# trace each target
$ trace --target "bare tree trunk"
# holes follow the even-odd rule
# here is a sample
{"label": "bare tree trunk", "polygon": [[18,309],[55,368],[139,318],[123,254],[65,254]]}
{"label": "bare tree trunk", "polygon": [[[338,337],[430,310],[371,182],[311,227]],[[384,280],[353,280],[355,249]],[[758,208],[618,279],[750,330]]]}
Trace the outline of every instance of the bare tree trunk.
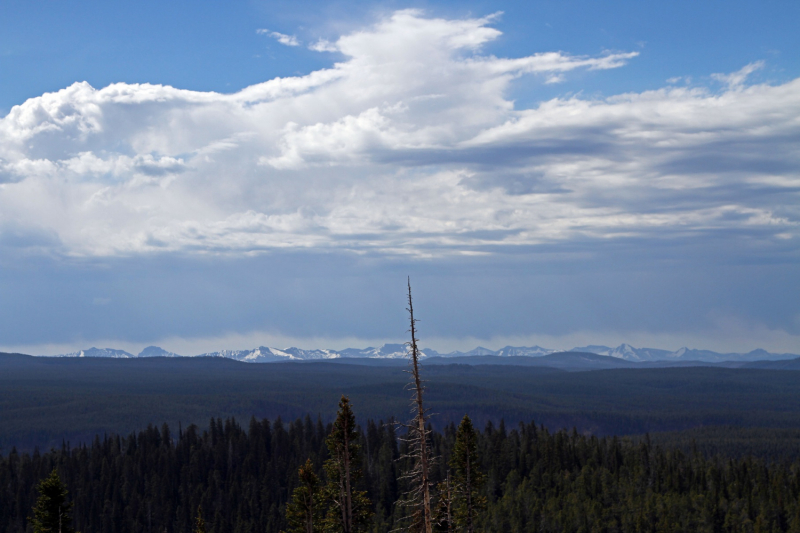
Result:
{"label": "bare tree trunk", "polygon": [[471,472],[471,461],[472,457],[468,455],[466,465],[466,484],[468,488],[466,492],[467,503],[467,533],[473,533],[473,514],[472,495]]}
{"label": "bare tree trunk", "polygon": [[342,526],[344,533],[350,533],[347,524],[346,498],[343,481],[340,481],[339,484],[341,505],[342,521]]}
{"label": "bare tree trunk", "polygon": [[313,528],[313,494],[309,491],[307,498],[307,503],[306,526],[306,533],[314,533]]}
{"label": "bare tree trunk", "polygon": [[450,472],[448,469],[445,484],[444,491],[440,491],[440,498],[442,497],[446,498],[445,503],[445,509],[444,518],[447,524],[447,532],[450,533],[453,531],[453,517],[452,513],[453,497],[453,487],[451,481]]}
{"label": "bare tree trunk", "polygon": [[418,456],[420,471],[419,481],[422,499],[422,508],[424,528],[426,533],[432,533],[431,503],[429,469],[429,462],[425,423],[425,412],[423,404],[423,386],[420,378],[419,367],[419,352],[416,337],[416,322],[414,318],[410,282],[410,277],[408,283],[408,311],[410,316],[411,350],[413,385],[416,398],[416,427],[418,442]]}
{"label": "bare tree trunk", "polygon": [[344,525],[345,533],[350,533],[352,530],[352,495],[350,475],[350,464],[349,427],[345,427],[344,434],[344,462],[343,460],[344,473],[345,509],[345,518]]}

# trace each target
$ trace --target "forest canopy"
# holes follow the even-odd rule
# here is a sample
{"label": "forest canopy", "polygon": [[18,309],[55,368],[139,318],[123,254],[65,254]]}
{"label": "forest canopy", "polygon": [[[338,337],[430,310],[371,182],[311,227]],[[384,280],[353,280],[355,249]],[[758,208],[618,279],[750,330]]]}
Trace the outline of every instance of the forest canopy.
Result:
{"label": "forest canopy", "polygon": [[[510,428],[489,423],[477,433],[476,452],[486,479],[481,492],[488,502],[479,519],[480,530],[504,532],[527,531],[743,531],[800,531],[800,462],[710,457],[657,446],[644,437],[637,442],[613,437],[599,438],[566,431],[552,432],[531,422]],[[213,419],[204,430],[194,425],[185,428],[153,427],[125,436],[96,437],[91,444],[31,454],[13,452],[0,458],[0,533],[23,533],[36,498],[36,484],[56,469],[72,497],[75,530],[84,533],[181,533],[192,530],[198,507],[202,508],[208,533],[235,531],[278,531],[286,527],[285,508],[290,496],[299,483],[298,470],[309,458],[316,474],[324,479],[323,465],[330,457],[326,440],[333,427],[308,417],[290,422],[251,419],[246,429],[234,420]],[[365,492],[371,502],[370,530],[388,532],[399,523],[405,510],[393,504],[406,488],[402,479],[404,446],[391,423],[367,421],[358,431],[358,443],[362,451],[361,478],[356,488]],[[456,426],[452,424],[431,433],[431,451],[439,458],[432,470],[433,481],[444,481],[456,441]]]}

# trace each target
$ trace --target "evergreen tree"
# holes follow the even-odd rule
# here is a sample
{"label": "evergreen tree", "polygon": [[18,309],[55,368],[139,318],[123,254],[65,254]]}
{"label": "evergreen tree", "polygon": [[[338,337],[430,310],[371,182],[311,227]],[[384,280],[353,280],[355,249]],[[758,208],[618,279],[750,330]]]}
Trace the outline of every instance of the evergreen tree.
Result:
{"label": "evergreen tree", "polygon": [[330,455],[324,466],[328,480],[326,495],[330,503],[325,522],[325,530],[346,533],[353,533],[366,530],[370,518],[372,505],[365,491],[356,490],[355,486],[362,474],[359,466],[362,462],[359,443],[360,433],[356,425],[354,415],[347,397],[342,396],[339,405],[339,410],[331,432],[326,441]]}
{"label": "evergreen tree", "polygon": [[193,532],[194,533],[207,533],[206,524],[202,512],[202,507],[198,505]]}
{"label": "evergreen tree", "polygon": [[482,489],[485,483],[486,476],[481,472],[477,449],[478,438],[469,416],[465,415],[457,429],[455,442],[450,463],[454,473],[454,482],[456,487],[455,524],[457,529],[473,533],[477,516],[486,508],[487,500],[482,494]]}
{"label": "evergreen tree", "polygon": [[291,501],[286,506],[286,518],[289,525],[288,533],[316,533],[322,531],[322,504],[320,496],[319,479],[314,471],[314,467],[310,459],[307,459],[305,464],[299,468],[298,473],[300,484],[293,492]]}
{"label": "evergreen tree", "polygon": [[[488,499],[486,511],[480,512],[474,530],[498,533],[616,531],[620,533],[658,533],[663,531],[800,533],[800,453],[778,461],[743,456],[752,448],[739,441],[740,457],[698,455],[678,448],[654,445],[647,439],[584,436],[574,431],[551,432],[531,422],[507,429],[486,424],[486,431],[475,430],[480,471],[486,479],[482,492]],[[34,526],[25,519],[37,503],[41,478],[56,465],[64,480],[69,479],[69,500],[74,503],[71,525],[62,510],[62,530],[78,529],[85,533],[193,533],[198,505],[202,504],[208,532],[250,533],[288,530],[286,487],[298,487],[298,469],[310,458],[328,458],[326,435],[332,433],[333,423],[310,432],[304,420],[287,423],[256,421],[245,431],[235,420],[215,420],[207,432],[191,425],[175,433],[174,445],[160,427],[151,427],[124,438],[111,434],[86,445],[29,453],[14,450],[0,457],[0,533],[34,533]],[[408,454],[409,442],[399,442],[391,425],[366,423],[368,430],[357,437],[362,449],[362,480],[355,484],[373,497],[375,517],[368,528],[372,533],[425,529],[419,505],[411,509],[392,506],[405,486],[399,475],[412,460],[397,458]],[[434,481],[445,481],[455,450],[457,427],[448,425],[443,433],[430,432],[431,449],[444,458],[432,471]],[[448,531],[437,510],[446,507],[446,489],[439,484],[433,514],[434,529]],[[457,491],[455,468],[450,469],[453,520],[462,498]],[[317,533],[323,532],[324,500],[314,523]],[[719,442],[737,433],[720,428]],[[764,445],[774,441],[772,430],[764,430]],[[453,525],[451,531],[466,531],[463,525]],[[35,529],[55,533],[58,527]],[[318,490],[322,496],[324,482],[320,480]]]}
{"label": "evergreen tree", "polygon": [[72,504],[66,501],[68,491],[61,481],[56,469],[53,469],[49,476],[40,482],[38,486],[39,497],[33,509],[34,516],[30,520],[34,533],[73,533],[71,512]]}

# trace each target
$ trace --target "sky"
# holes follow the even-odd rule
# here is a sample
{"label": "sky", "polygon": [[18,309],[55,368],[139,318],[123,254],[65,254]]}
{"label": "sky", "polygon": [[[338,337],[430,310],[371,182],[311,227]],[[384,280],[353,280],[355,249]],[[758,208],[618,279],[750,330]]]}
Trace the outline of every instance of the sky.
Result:
{"label": "sky", "polygon": [[640,2],[636,1],[443,2],[95,2],[11,1],[0,4],[0,350],[52,355],[99,345],[137,352],[151,343],[182,354],[266,346],[339,349],[406,341],[406,280],[411,279],[422,345],[442,351],[535,344],[555,349],[597,344],[744,352],[757,348],[800,354],[800,205],[800,5],[795,1]]}

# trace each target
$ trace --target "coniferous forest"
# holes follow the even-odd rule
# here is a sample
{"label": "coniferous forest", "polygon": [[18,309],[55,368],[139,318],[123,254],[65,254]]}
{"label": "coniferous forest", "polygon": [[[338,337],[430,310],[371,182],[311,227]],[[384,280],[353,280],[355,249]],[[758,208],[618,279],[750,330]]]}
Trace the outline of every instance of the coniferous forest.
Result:
{"label": "coniferous forest", "polygon": [[[49,358],[0,354],[0,453],[6,456],[15,445],[20,450],[60,448],[61,442],[91,442],[96,434],[126,434],[166,422],[173,428],[193,423],[204,427],[210,418],[247,420],[251,417],[292,420],[309,414],[332,422],[341,393],[352,399],[358,420],[405,418],[408,408],[406,365],[388,367],[328,362],[251,364],[216,358],[145,358],[141,359]],[[574,372],[538,367],[452,364],[432,365],[425,362],[423,371],[427,384],[426,401],[436,413],[431,422],[438,431],[451,421],[457,425],[466,412],[481,429],[488,421],[514,423],[535,420],[552,430],[576,427],[579,432],[600,435],[650,435],[694,429],[727,426],[757,431],[767,428],[787,433],[779,438],[782,447],[791,446],[793,455],[800,457],[800,383],[796,371],[708,368],[623,369]],[[764,452],[759,434],[732,434],[727,428],[723,434],[695,433],[689,438],[715,447],[731,438],[750,441],[753,454]],[[723,452],[738,455],[740,446],[726,448]]]}
{"label": "coniferous forest", "polygon": [[[664,449],[643,439],[637,442],[615,438],[598,438],[565,431],[552,433],[531,423],[507,429],[503,423],[475,431],[479,469],[485,477],[481,493],[487,503],[476,519],[476,531],[721,531],[800,531],[800,461],[768,463],[750,458],[733,460]],[[149,428],[133,435],[98,437],[89,445],[30,454],[11,453],[0,459],[0,532],[9,533],[32,531],[27,519],[37,499],[36,484],[55,468],[66,486],[73,506],[74,529],[83,533],[179,533],[192,531],[200,507],[208,533],[281,531],[287,528],[285,509],[299,483],[298,470],[309,458],[316,476],[325,481],[324,463],[331,458],[326,441],[333,427],[307,417],[290,422],[252,419],[244,428],[234,420],[211,420],[207,428]],[[371,500],[368,531],[389,531],[402,525],[407,509],[394,505],[407,488],[403,479],[405,446],[392,423],[369,421],[357,430],[362,475],[356,486]],[[442,432],[430,432],[433,482],[446,481],[456,439],[456,425],[449,424]]]}
{"label": "coniferous forest", "polygon": [[[411,393],[411,418],[405,423],[369,419],[360,427],[356,420],[358,405],[342,394],[333,422],[307,416],[288,422],[252,417],[245,429],[233,418],[211,417],[207,428],[162,425],[131,433],[96,436],[91,443],[33,452],[12,450],[0,458],[0,533],[172,533],[341,532],[345,533],[406,531],[587,532],[800,532],[800,458],[791,452],[796,437],[790,427],[746,431],[729,429],[709,433],[728,454],[714,453],[677,433],[661,435],[662,446],[648,436],[629,438],[550,430],[531,421],[508,428],[502,420],[496,426],[490,418],[482,430],[476,429],[467,413],[457,427],[452,419],[437,432],[432,425],[419,363],[410,286],[408,304],[411,337],[407,391]],[[767,451],[758,460],[752,450]]]}

